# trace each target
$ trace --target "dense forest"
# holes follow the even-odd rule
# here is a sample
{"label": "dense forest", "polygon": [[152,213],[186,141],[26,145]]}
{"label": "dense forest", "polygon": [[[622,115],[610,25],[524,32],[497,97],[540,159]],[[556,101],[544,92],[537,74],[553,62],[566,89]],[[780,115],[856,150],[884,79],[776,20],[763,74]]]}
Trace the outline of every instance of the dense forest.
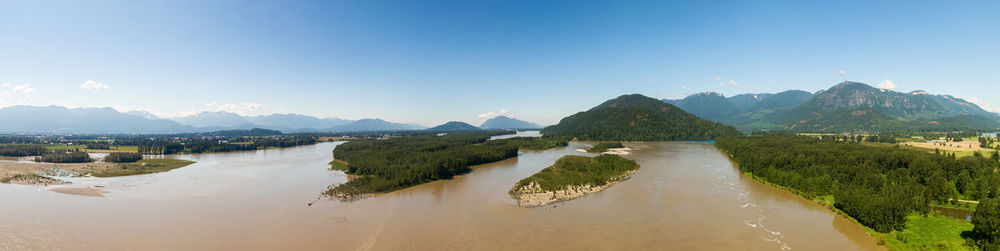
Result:
{"label": "dense forest", "polygon": [[84,163],[93,161],[89,154],[85,152],[74,151],[72,152],[55,152],[47,153],[35,158],[36,162],[63,163]]}
{"label": "dense forest", "polygon": [[36,156],[41,155],[47,152],[46,148],[42,146],[38,145],[0,145],[0,156],[18,157],[31,156]]}
{"label": "dense forest", "polygon": [[1000,196],[1000,175],[996,171],[1000,166],[998,155],[956,158],[952,155],[937,154],[885,146],[866,146],[855,141],[825,140],[815,137],[775,136],[758,136],[738,138],[724,138],[716,140],[716,146],[730,155],[742,171],[768,182],[788,188],[810,198],[832,195],[835,207],[854,218],[860,223],[879,232],[888,232],[902,229],[905,225],[907,215],[915,212],[928,213],[932,203],[949,203],[952,199],[985,200],[994,199]]}
{"label": "dense forest", "polygon": [[566,189],[571,187],[588,185],[593,186],[602,186],[606,184],[623,178],[631,172],[639,169],[639,165],[634,161],[615,155],[606,154],[595,157],[578,156],[568,155],[559,159],[551,166],[543,169],[537,173],[520,181],[511,189],[510,193],[514,194],[533,183],[537,185],[543,191],[557,191]]}
{"label": "dense forest", "polygon": [[581,140],[589,140],[610,141],[614,140],[631,141],[701,140],[727,136],[739,136],[743,134],[732,127],[703,119],[688,113],[677,107],[645,96],[636,95],[624,95],[606,102],[587,111],[577,113],[561,120],[557,125],[549,126],[542,130],[544,135],[575,138]]}
{"label": "dense forest", "polygon": [[107,155],[103,160],[107,162],[120,163],[127,163],[136,162],[143,159],[142,154],[138,153],[113,152],[112,152]]}
{"label": "dense forest", "polygon": [[520,147],[535,148],[565,146],[566,142],[551,138],[517,138],[488,141],[489,137],[498,132],[492,131],[485,132],[456,132],[441,136],[431,135],[396,137],[385,139],[364,139],[348,142],[337,146],[333,152],[335,159],[347,162],[346,173],[363,176],[335,187],[331,187],[325,194],[340,197],[351,197],[365,194],[386,192],[440,179],[445,179],[472,171],[470,166],[498,161],[516,156]]}

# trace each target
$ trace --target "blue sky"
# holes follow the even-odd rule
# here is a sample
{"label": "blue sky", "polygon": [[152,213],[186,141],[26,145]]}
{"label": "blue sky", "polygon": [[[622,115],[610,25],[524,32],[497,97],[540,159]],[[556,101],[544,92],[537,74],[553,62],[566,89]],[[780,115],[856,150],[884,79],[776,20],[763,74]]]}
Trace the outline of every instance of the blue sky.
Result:
{"label": "blue sky", "polygon": [[163,116],[177,116],[202,111],[226,110],[247,114],[293,113],[353,119],[377,117],[392,121],[433,125],[453,120],[480,123],[490,114],[505,114],[546,125],[622,94],[639,93],[658,98],[678,98],[705,90],[727,94],[775,92],[791,89],[816,91],[846,80],[891,87],[906,92],[919,89],[971,99],[991,109],[1000,108],[1000,19],[998,2],[959,1],[845,2],[813,1],[716,2],[686,1],[373,1],[54,1],[5,1],[0,4],[0,107],[19,104],[142,109]]}

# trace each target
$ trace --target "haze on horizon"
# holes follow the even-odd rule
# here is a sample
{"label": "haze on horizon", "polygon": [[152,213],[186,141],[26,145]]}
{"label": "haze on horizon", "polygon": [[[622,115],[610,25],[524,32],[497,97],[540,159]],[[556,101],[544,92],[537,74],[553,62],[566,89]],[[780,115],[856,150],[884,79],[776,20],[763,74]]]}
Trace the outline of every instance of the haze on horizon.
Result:
{"label": "haze on horizon", "polygon": [[0,102],[0,107],[23,104],[80,107],[113,107],[120,110],[145,110],[166,118],[206,111],[228,111],[246,115],[291,113],[351,119],[374,118],[432,126],[456,119],[477,125],[490,116],[506,115],[541,124],[555,124],[560,118],[622,94],[639,93],[658,98],[674,99],[709,90],[729,96],[746,93],[771,93],[794,89],[813,92],[849,80],[904,92],[919,90],[965,98],[991,111],[1000,111],[1000,93],[995,92],[1000,55],[1000,19],[997,2],[841,2],[822,5],[796,1],[760,3],[722,2],[705,3],[615,2],[462,1],[408,2],[370,1],[289,1],[249,4],[239,1],[167,1],[163,2],[99,1],[14,1],[0,3]]}

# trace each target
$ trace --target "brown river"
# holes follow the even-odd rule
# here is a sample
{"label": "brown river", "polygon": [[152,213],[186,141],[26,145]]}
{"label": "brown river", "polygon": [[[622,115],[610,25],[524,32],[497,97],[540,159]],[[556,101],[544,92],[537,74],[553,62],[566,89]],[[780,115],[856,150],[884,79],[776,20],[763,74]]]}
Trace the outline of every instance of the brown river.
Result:
{"label": "brown river", "polygon": [[507,193],[514,183],[550,165],[563,155],[587,155],[574,149],[584,146],[575,142],[566,147],[537,152],[524,152],[517,158],[475,167],[473,173],[349,203],[323,199],[308,207],[328,185],[346,182],[345,174],[327,169],[335,143],[251,152],[171,156],[199,161],[190,166],[159,174],[111,178],[68,178],[77,187],[103,186],[108,192],[101,198],[57,193],[42,187],[0,184],[0,249],[117,250],[201,250],[208,249],[299,250],[859,250],[882,249],[861,228],[814,202],[741,176],[727,158],[707,143],[625,143],[642,168],[629,180],[583,198],[538,208],[520,208]]}

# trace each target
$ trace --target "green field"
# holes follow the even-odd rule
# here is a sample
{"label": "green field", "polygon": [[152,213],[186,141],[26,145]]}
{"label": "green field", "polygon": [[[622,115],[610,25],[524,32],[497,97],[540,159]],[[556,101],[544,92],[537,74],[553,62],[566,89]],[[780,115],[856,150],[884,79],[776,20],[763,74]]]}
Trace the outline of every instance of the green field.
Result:
{"label": "green field", "polygon": [[348,169],[348,163],[344,161],[336,159],[328,163],[331,165],[331,170],[347,171]]}
{"label": "green field", "polygon": [[128,163],[118,164],[118,167],[111,168],[98,173],[92,173],[93,176],[98,177],[111,177],[135,175],[147,174],[164,172],[187,166],[196,162],[193,161],[176,159],[145,159],[134,163]]}
{"label": "green field", "polygon": [[962,233],[973,229],[973,225],[969,222],[933,214],[926,216],[915,214],[908,215],[905,230],[893,232],[886,235],[886,246],[893,250],[975,250],[975,248],[965,245],[965,239],[962,238]]}

